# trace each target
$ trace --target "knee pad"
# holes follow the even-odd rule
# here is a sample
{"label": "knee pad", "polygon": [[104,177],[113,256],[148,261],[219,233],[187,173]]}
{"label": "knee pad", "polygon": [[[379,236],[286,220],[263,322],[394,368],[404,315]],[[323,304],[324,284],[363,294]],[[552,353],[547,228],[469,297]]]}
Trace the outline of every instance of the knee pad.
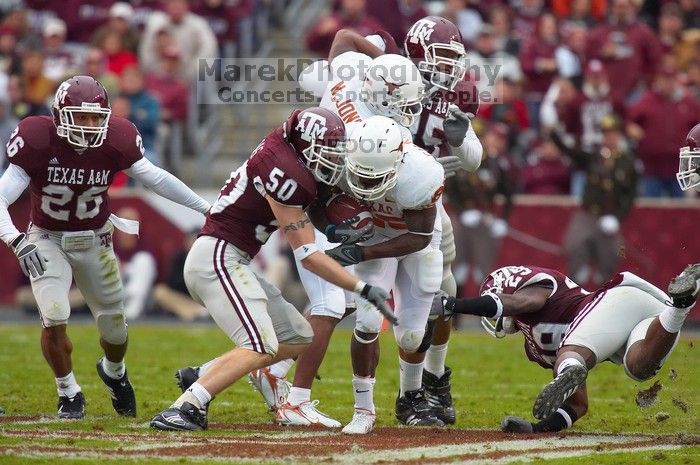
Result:
{"label": "knee pad", "polygon": [[373,337],[369,339],[366,339],[358,334],[358,330],[354,328],[353,333],[353,338],[358,342],[362,344],[370,344],[374,342],[378,339],[379,335],[379,333],[375,333]]}
{"label": "knee pad", "polygon": [[408,353],[417,353],[424,339],[426,332],[425,328],[420,330],[414,330],[410,329],[404,330],[399,329],[395,331],[395,338],[399,347],[404,351]]}
{"label": "knee pad", "polygon": [[102,312],[96,316],[96,321],[99,332],[101,336],[107,343],[115,345],[121,345],[125,343],[127,339],[127,327],[123,311],[117,312]]}
{"label": "knee pad", "polygon": [[442,252],[436,249],[431,249],[415,257],[416,262],[415,275],[415,284],[419,291],[426,293],[433,294],[439,290],[443,279]]}
{"label": "knee pad", "polygon": [[419,353],[425,353],[429,348],[431,344],[433,334],[435,325],[435,321],[427,321],[426,326],[425,333],[421,342],[421,343],[416,352]]}

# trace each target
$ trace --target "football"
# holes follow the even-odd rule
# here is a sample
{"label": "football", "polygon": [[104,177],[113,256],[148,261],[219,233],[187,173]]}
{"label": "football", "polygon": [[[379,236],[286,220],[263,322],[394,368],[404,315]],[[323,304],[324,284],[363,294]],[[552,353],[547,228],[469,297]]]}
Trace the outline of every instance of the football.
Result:
{"label": "football", "polygon": [[346,194],[342,193],[334,196],[327,202],[325,210],[326,216],[330,223],[337,225],[349,220],[353,220],[351,225],[353,229],[358,230],[363,228],[372,222],[372,215],[368,206],[362,202]]}

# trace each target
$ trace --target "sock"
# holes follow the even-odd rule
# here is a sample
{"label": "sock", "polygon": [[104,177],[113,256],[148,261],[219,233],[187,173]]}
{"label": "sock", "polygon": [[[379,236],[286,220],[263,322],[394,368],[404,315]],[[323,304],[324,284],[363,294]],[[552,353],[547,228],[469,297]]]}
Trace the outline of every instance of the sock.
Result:
{"label": "sock", "polygon": [[445,364],[449,343],[445,343],[438,345],[431,345],[426,353],[425,364],[425,369],[439,378],[445,373]]}
{"label": "sock", "polygon": [[65,396],[71,398],[75,396],[78,392],[81,392],[81,388],[78,384],[72,371],[64,377],[56,378],[55,377],[58,394],[60,396]]}
{"label": "sock", "polygon": [[204,409],[204,407],[191,391],[190,388],[183,393],[181,395],[170,407],[173,408],[180,408],[186,401],[193,405],[200,409]]}
{"label": "sock", "polygon": [[582,362],[578,360],[575,358],[571,357],[563,360],[559,365],[557,369],[557,376],[563,372],[563,370],[569,367],[576,365],[585,366]]}
{"label": "sock", "polygon": [[107,357],[103,357],[101,362],[102,368],[109,377],[113,379],[118,380],[124,376],[126,368],[123,360],[119,362],[112,362],[107,359]]}
{"label": "sock", "polygon": [[202,377],[207,370],[219,359],[215,358],[203,364],[199,367],[198,376]]}
{"label": "sock", "polygon": [[406,362],[400,358],[399,360],[400,368],[400,395],[403,396],[406,392],[420,389],[422,384],[423,362],[415,364]]}
{"label": "sock", "polygon": [[187,389],[198,399],[199,405],[203,407],[207,405],[211,400],[211,395],[202,385],[197,382],[195,382]]}
{"label": "sock", "polygon": [[373,401],[373,390],[375,382],[375,378],[369,377],[364,377],[353,375],[352,385],[353,383],[355,401],[354,408],[357,409],[363,409],[369,411],[373,414],[375,414],[375,407]]}
{"label": "sock", "polygon": [[274,376],[278,378],[285,378],[293,363],[293,359],[286,359],[269,366],[270,373]]}
{"label": "sock", "polygon": [[659,322],[666,331],[672,334],[679,332],[686,318],[693,306],[683,308],[679,308],[668,306],[659,315]]}
{"label": "sock", "polygon": [[287,398],[287,402],[293,405],[299,405],[304,402],[309,402],[310,400],[311,389],[302,388],[296,387],[291,387],[290,391]]}

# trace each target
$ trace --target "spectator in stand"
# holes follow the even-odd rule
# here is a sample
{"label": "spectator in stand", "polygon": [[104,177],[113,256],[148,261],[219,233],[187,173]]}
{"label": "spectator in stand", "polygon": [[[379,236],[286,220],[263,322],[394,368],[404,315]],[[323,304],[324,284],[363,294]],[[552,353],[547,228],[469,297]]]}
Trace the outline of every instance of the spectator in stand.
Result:
{"label": "spectator in stand", "polygon": [[6,90],[8,78],[6,75],[1,75],[0,84],[6,86],[0,90],[0,175],[6,169],[5,148],[10,135],[20,121],[12,114],[9,95]]}
{"label": "spectator in stand", "polygon": [[453,22],[459,29],[463,39],[466,43],[471,44],[475,42],[479,32],[484,23],[480,13],[474,8],[472,8],[468,0],[447,0],[445,3],[445,8],[441,14],[441,16]]}
{"label": "spectator in stand", "polygon": [[107,70],[107,60],[101,48],[91,47],[86,50],[82,72],[83,74],[92,77],[104,86],[110,98],[115,98],[119,91],[119,79],[117,75]]}
{"label": "spectator in stand", "polygon": [[598,22],[603,20],[606,6],[606,0],[552,0],[551,5],[553,12],[559,19],[565,30],[568,31],[568,27],[575,25],[583,26],[587,28],[591,28]]}
{"label": "spectator in stand", "polygon": [[156,140],[157,129],[160,118],[160,106],[158,101],[153,95],[146,91],[144,83],[144,78],[142,73],[138,66],[132,66],[125,69],[120,80],[120,86],[121,94],[129,99],[130,110],[128,119],[133,122],[141,134],[145,151],[144,156],[156,165],[160,165],[160,160],[157,159]]}
{"label": "spectator in stand", "polygon": [[559,44],[557,24],[555,16],[550,13],[545,13],[540,16],[537,22],[535,34],[521,46],[520,61],[523,71],[527,80],[525,86],[525,98],[527,105],[530,124],[536,130],[539,126],[539,111],[541,102],[552,81],[557,75],[558,67],[555,58],[555,52]]}
{"label": "spectator in stand", "polygon": [[202,17],[189,11],[188,0],[165,0],[165,12],[156,11],[150,17],[144,32],[139,52],[141,62],[147,71],[153,71],[159,64],[159,52],[156,41],[159,31],[164,30],[168,32],[181,54],[182,68],[188,81],[194,83],[197,77],[198,61],[200,57],[218,57],[218,45],[217,40],[211,28]]}
{"label": "spectator in stand", "polygon": [[91,43],[98,46],[103,42],[106,35],[110,32],[116,32],[121,36],[124,49],[137,54],[140,35],[137,29],[131,25],[134,14],[134,9],[129,3],[121,2],[117,2],[112,5],[109,11],[109,17],[107,23],[96,30],[91,39]]}
{"label": "spectator in stand", "polygon": [[58,7],[57,16],[64,20],[67,26],[68,34],[68,40],[72,42],[84,43],[89,43],[93,32],[105,23],[108,19],[110,8],[116,0],[64,0],[58,2]]}
{"label": "spectator in stand", "polygon": [[513,138],[518,131],[529,129],[529,124],[527,108],[524,100],[520,99],[518,86],[511,79],[497,79],[494,89],[495,104],[485,104],[480,107],[479,116],[492,122],[498,122],[503,123],[509,128],[511,136],[511,147],[514,142]]}
{"label": "spectator in stand", "polygon": [[196,0],[191,3],[192,12],[202,17],[212,29],[219,45],[219,56],[226,57],[232,57],[233,47],[238,40],[238,24],[241,19],[251,14],[254,6],[252,0],[240,0],[236,1],[224,0]]}
{"label": "spectator in stand", "polygon": [[609,76],[614,76],[614,84],[611,89],[613,98],[620,99],[630,102],[638,98],[641,92],[640,83],[649,83],[653,80],[661,55],[661,47],[658,39],[652,29],[637,19],[637,7],[634,0],[612,0],[612,5],[608,23],[597,27],[588,35],[587,52],[587,59],[597,59],[602,62]]}
{"label": "spectator in stand", "polygon": [[700,5],[698,5],[697,0],[679,0],[679,5],[682,11],[684,20],[684,29],[695,28],[700,28]]}
{"label": "spectator in stand", "polygon": [[38,50],[31,50],[26,53],[22,60],[22,80],[25,87],[24,98],[30,103],[37,105],[45,105],[55,90],[56,83],[44,75],[44,53]]}
{"label": "spectator in stand", "polygon": [[[157,265],[154,256],[149,247],[139,236],[123,232],[115,228],[113,235],[114,252],[119,261],[119,266],[124,288],[124,316],[129,322],[144,315],[150,305],[151,294],[157,275]],[[136,221],[140,220],[139,212],[135,209],[130,207],[124,207],[115,212],[118,217]]]}
{"label": "spectator in stand", "polygon": [[565,38],[558,46],[555,52],[555,59],[559,76],[569,79],[578,87],[582,86],[583,71],[585,60],[586,44],[588,29],[582,25],[572,24],[563,29],[561,36]]}
{"label": "spectator in stand", "polygon": [[158,284],[154,287],[153,295],[156,305],[161,309],[175,315],[183,321],[191,321],[201,318],[206,317],[208,314],[206,310],[192,299],[186,286],[183,274],[184,266],[187,255],[197,237],[199,232],[199,228],[186,235],[183,241],[182,248],[174,253],[171,258],[168,267],[164,283]]}
{"label": "spectator in stand", "polygon": [[17,50],[18,47],[17,36],[16,32],[12,28],[5,26],[0,26],[0,72],[7,74],[7,75],[19,73],[20,67],[21,59]]}
{"label": "spectator in stand", "polygon": [[143,32],[145,29],[148,21],[154,12],[162,12],[164,9],[163,0],[129,0],[134,12],[131,23],[138,31]]}
{"label": "spectator in stand", "polygon": [[493,28],[493,32],[495,39],[496,49],[511,55],[517,55],[519,51],[519,42],[513,35],[511,18],[509,10],[505,6],[499,5],[489,10],[488,16],[489,18],[489,23]]}
{"label": "spectator in stand", "polygon": [[[336,33],[340,30],[345,28],[353,30],[364,36],[372,34],[384,27],[375,18],[367,14],[366,9],[366,0],[342,0],[340,10],[336,13],[322,18],[311,28],[306,37],[306,46],[310,51],[314,52],[323,57],[327,57],[332,42]],[[403,37],[402,37],[398,43],[403,43]],[[397,14],[394,10],[391,14]]]}
{"label": "spectator in stand", "polygon": [[134,66],[138,64],[138,59],[136,55],[124,47],[122,36],[119,32],[111,30],[104,34],[101,41],[98,45],[103,51],[107,60],[107,70],[115,75],[120,76],[126,68]]}
{"label": "spectator in stand", "polygon": [[[619,227],[631,209],[636,195],[638,174],[634,155],[629,152],[622,131],[622,121],[616,115],[608,115],[601,121],[601,129],[604,135],[602,143],[592,151],[586,153],[575,147],[567,146],[557,132],[551,132],[552,139],[562,151],[587,172],[586,184],[580,208],[573,215],[565,234],[564,245],[569,261],[569,276],[584,287],[591,279],[593,284],[599,286],[610,278],[620,262],[623,238]],[[593,265],[596,272],[590,271]]]}
{"label": "spectator in stand", "polygon": [[700,29],[696,29],[692,31],[683,32],[683,17],[682,12],[677,3],[667,3],[661,9],[658,26],[658,34],[664,56],[672,56],[675,65],[684,70],[688,63],[700,56],[700,49],[698,46],[698,35],[700,35]]}
{"label": "spectator in stand", "polygon": [[43,47],[45,55],[44,64],[44,75],[48,78],[55,82],[60,82],[68,77],[76,74],[80,66],[78,58],[75,53],[68,48],[65,43],[66,37],[66,26],[64,20],[53,18],[46,21],[42,28],[43,40]]}
{"label": "spectator in stand", "polygon": [[[514,177],[515,167],[508,154],[508,128],[498,123],[489,128],[483,138],[484,158],[477,172],[458,171],[456,175],[447,179],[445,184],[446,194],[459,219],[454,222],[458,256],[455,274],[458,284],[467,284],[470,276],[477,288],[499,257],[502,239],[508,232],[507,222],[512,206],[512,197],[517,181]],[[495,201],[496,196],[502,196],[505,202],[498,212]]]}
{"label": "spectator in stand", "polygon": [[518,43],[520,48],[526,42],[535,36],[538,19],[544,11],[544,0],[515,0],[511,2],[515,14],[512,25],[512,33],[514,38]]}
{"label": "spectator in stand", "polygon": [[570,166],[566,159],[564,159],[558,147],[550,140],[543,140],[536,147],[527,158],[527,163],[522,172],[522,184],[524,193],[528,194],[547,195],[568,195],[570,190],[570,183],[571,177]]}
{"label": "spectator in stand", "polygon": [[642,182],[642,192],[644,196],[657,197],[665,196],[679,197],[683,195],[675,176],[678,166],[678,147],[682,146],[688,132],[700,119],[700,105],[677,82],[678,69],[666,63],[658,72],[651,89],[644,94],[636,104],[629,108],[627,116],[628,121],[627,132],[638,143],[637,153],[644,166]]}
{"label": "spectator in stand", "polygon": [[407,33],[410,28],[416,21],[429,15],[424,7],[422,0],[371,0],[366,3],[366,11],[369,16],[377,20],[383,26],[379,29],[384,29],[393,37],[397,44],[402,44]]}
{"label": "spectator in stand", "polygon": [[[475,49],[466,53],[466,60],[470,69],[475,75],[476,84],[479,91],[479,95],[483,95],[484,92],[493,92],[495,84],[494,78],[508,79],[514,82],[520,82],[522,79],[522,71],[519,63],[516,57],[504,51],[498,50],[496,42],[495,31],[493,27],[489,24],[485,24],[480,31],[475,45]],[[500,66],[498,76],[494,76],[495,71],[497,70],[496,65]]]}
{"label": "spectator in stand", "polygon": [[690,97],[695,99],[698,102],[700,102],[700,58],[699,60],[693,61],[688,64],[686,70],[686,80],[685,84],[686,90]]}
{"label": "spectator in stand", "polygon": [[50,115],[51,113],[45,101],[40,103],[29,102],[26,97],[26,90],[24,81],[17,75],[10,75],[8,80],[7,89],[11,107],[11,112],[19,121],[28,116],[33,116]]}

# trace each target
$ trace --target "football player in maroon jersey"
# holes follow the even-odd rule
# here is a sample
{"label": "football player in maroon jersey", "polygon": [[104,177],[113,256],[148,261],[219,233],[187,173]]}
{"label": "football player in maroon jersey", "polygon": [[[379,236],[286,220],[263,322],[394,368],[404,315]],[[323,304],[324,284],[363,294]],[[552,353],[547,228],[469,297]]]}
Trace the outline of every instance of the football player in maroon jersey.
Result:
{"label": "football player in maroon jersey", "polygon": [[[518,417],[508,416],[503,419],[501,429],[506,432],[526,433],[559,431],[569,427],[587,413],[588,401],[585,382],[589,371],[598,363],[606,360],[623,366],[628,376],[636,381],[647,381],[658,372],[677,343],[681,327],[697,298],[700,287],[700,263],[689,266],[669,283],[667,294],[648,282],[629,272],[622,272],[592,294],[556,270],[530,266],[509,266],[493,271],[480,286],[481,297],[458,299],[441,294],[436,297],[432,313],[447,318],[456,313],[481,316],[485,327],[491,334],[501,337],[507,333],[522,332],[525,338],[525,351],[529,359],[545,368],[553,369],[554,380],[543,388],[534,403],[533,414],[540,422],[533,423]],[[489,320],[497,320],[493,326]]]}
{"label": "football player in maroon jersey", "polygon": [[213,206],[199,237],[188,254],[184,270],[187,287],[194,298],[205,306],[221,329],[230,337],[237,347],[199,368],[196,379],[168,409],[155,416],[150,423],[153,428],[164,430],[199,430],[207,428],[207,407],[212,397],[248,373],[281,360],[295,357],[305,350],[313,338],[312,327],[296,308],[282,298],[280,291],[252,271],[248,265],[274,230],[282,229],[297,259],[309,270],[339,287],[360,294],[389,318],[394,317],[386,302],[388,294],[385,290],[362,282],[316,246],[314,228],[305,211],[318,196],[318,183],[333,186],[339,181],[344,168],[345,130],[342,120],[331,111],[319,107],[302,111],[294,111],[284,125],[268,134],[243,165],[232,173]]}
{"label": "football player in maroon jersey", "polygon": [[[470,118],[477,114],[479,106],[479,98],[476,86],[466,75],[465,51],[459,30],[451,21],[435,16],[429,16],[416,21],[409,30],[404,41],[404,51],[407,57],[412,59],[422,74],[428,96],[419,119],[411,128],[414,143],[438,157],[442,151],[448,154],[439,158],[448,176],[458,169],[474,171],[480,166],[483,151],[482,146],[470,123]],[[452,322],[440,319],[433,324],[431,344],[427,348],[423,381],[427,399],[439,418],[449,425],[457,421],[450,391],[451,369],[445,365]],[[451,269],[456,256],[453,228],[447,212],[441,206],[442,236],[440,247],[443,254],[443,277],[441,289],[451,296],[456,296],[457,285]]]}
{"label": "football player in maroon jersey", "polygon": [[[107,93],[100,83],[88,76],[74,76],[58,86],[53,105],[53,117],[28,117],[21,121],[7,142],[8,169],[0,179],[0,237],[15,252],[23,271],[30,279],[42,320],[41,348],[55,375],[59,398],[58,418],[82,418],[84,414],[84,397],[72,371],[71,355],[72,345],[66,331],[70,311],[68,292],[73,279],[84,296],[96,321],[104,354],[97,364],[97,371],[110,392],[114,408],[120,415],[136,416],[136,405],[134,392],[127,375],[124,361],[127,345],[127,329],[124,317],[123,290],[117,261],[112,248],[112,233],[115,226],[136,234],[137,226],[111,215],[108,190],[117,172],[124,171],[160,195],[204,214],[211,206],[175,177],[145,159],[141,135],[133,124],[125,119],[112,116]],[[7,209],[28,186],[31,193],[31,222],[26,233],[16,230]]]}

